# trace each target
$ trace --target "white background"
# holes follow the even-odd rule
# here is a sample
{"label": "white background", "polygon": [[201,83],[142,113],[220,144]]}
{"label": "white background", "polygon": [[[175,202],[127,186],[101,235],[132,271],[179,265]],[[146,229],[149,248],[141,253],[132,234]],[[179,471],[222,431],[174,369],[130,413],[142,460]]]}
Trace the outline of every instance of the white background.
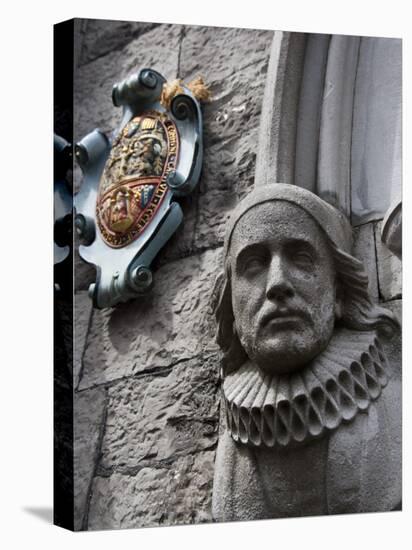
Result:
{"label": "white background", "polygon": [[[405,306],[404,331],[404,512],[396,513],[265,521],[224,525],[162,528],[73,534],[51,525],[52,487],[52,116],[52,24],[73,17],[83,17],[245,27],[299,31],[404,37],[404,164],[404,201],[409,203],[411,182],[409,125],[411,72],[410,17],[406,1],[334,1],[252,0],[224,5],[223,0],[163,1],[148,0],[91,2],[72,0],[68,2],[28,2],[4,0],[1,9],[1,88],[0,221],[1,254],[0,259],[0,318],[1,322],[0,397],[0,543],[2,548],[80,548],[198,548],[229,547],[258,549],[263,548],[369,549],[406,548],[411,539],[411,436],[410,345],[408,341],[410,323]],[[408,281],[410,261],[408,230],[410,224],[404,214],[404,282]],[[410,305],[408,286],[404,284],[405,304]]]}

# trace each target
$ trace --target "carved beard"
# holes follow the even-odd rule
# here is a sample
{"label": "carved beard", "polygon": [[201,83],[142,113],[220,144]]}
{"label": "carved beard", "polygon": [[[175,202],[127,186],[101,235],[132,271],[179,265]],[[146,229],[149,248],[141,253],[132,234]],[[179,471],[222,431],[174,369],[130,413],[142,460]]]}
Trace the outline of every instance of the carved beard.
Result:
{"label": "carved beard", "polygon": [[377,399],[387,382],[386,370],[387,362],[383,349],[375,332],[363,332],[340,329],[335,331],[326,349],[297,373],[280,375],[266,374],[248,360],[240,369],[227,375],[223,384],[223,388],[227,417],[227,425],[233,439],[252,446],[283,447],[301,444],[337,429],[341,423],[351,421],[358,412],[365,412],[372,401]]}

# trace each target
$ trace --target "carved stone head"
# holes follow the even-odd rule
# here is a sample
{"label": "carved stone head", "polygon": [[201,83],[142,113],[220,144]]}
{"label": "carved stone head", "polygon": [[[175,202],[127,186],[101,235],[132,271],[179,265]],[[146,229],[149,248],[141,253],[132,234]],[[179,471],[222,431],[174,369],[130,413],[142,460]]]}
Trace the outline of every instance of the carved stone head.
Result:
{"label": "carved stone head", "polygon": [[[394,447],[397,457],[396,426],[385,417],[385,410],[397,402],[391,370],[380,334],[393,331],[397,324],[391,312],[373,303],[368,292],[368,278],[360,261],[351,255],[352,241],[351,226],[343,214],[313,193],[293,185],[273,184],[254,188],[239,204],[228,223],[224,247],[224,270],[217,280],[214,306],[217,322],[217,340],[223,352],[221,426],[216,459],[213,495],[213,515],[217,520],[250,519],[299,515],[305,510],[310,513],[340,510],[347,511],[346,498],[334,481],[342,479],[342,464],[354,464],[344,472],[374,471],[376,462],[381,475],[382,457],[386,455],[385,474],[379,482],[392,500],[378,509],[391,509],[399,499],[399,491],[390,489],[399,464],[388,457]],[[355,476],[350,482],[350,494],[357,495],[375,490],[376,473],[359,481]],[[361,497],[355,496],[349,510],[354,511]],[[371,452],[365,451],[372,440]]]}
{"label": "carved stone head", "polygon": [[237,369],[248,359],[269,375],[297,372],[327,347],[336,326],[341,325],[351,329],[364,330],[387,327],[394,323],[389,313],[372,304],[368,291],[368,279],[361,262],[350,255],[352,244],[351,226],[343,214],[311,192],[293,185],[273,184],[255,188],[235,209],[227,228],[224,251],[224,272],[217,282],[216,314],[218,325],[218,341],[224,352],[224,367],[226,372]]}
{"label": "carved stone head", "polygon": [[332,254],[325,234],[311,216],[300,207],[284,201],[276,201],[256,205],[246,212],[238,222],[233,232],[230,247],[230,262],[232,286],[232,305],[237,335],[249,358],[267,373],[283,373],[295,371],[319,354],[326,346],[333,332],[337,307],[336,280]]}

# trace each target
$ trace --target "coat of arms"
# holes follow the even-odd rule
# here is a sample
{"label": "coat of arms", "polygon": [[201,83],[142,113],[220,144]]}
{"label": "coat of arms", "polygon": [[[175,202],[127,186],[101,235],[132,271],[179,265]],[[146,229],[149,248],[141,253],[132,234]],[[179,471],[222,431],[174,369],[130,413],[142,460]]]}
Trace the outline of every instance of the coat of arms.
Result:
{"label": "coat of arms", "polygon": [[175,170],[178,156],[179,141],[176,125],[166,114],[155,111],[150,111],[144,115],[134,117],[123,129],[114,140],[110,154],[106,163],[100,183],[96,209],[97,222],[104,240],[110,247],[122,247],[135,240],[150,222],[166,194],[168,174]]}
{"label": "coat of arms", "polygon": [[181,207],[173,198],[190,193],[196,185],[200,175],[202,159],[202,121],[199,101],[209,98],[210,93],[200,77],[186,86],[180,79],[169,83],[153,69],[144,69],[113,87],[113,101],[116,106],[123,106],[123,121],[111,139],[99,130],[95,130],[83,138],[76,146],[76,157],[83,171],[84,178],[76,200],[76,227],[82,243],[78,250],[83,259],[97,267],[97,280],[88,290],[96,307],[109,307],[150,290],[154,279],[149,265],[157,253],[179,226],[183,217]]}

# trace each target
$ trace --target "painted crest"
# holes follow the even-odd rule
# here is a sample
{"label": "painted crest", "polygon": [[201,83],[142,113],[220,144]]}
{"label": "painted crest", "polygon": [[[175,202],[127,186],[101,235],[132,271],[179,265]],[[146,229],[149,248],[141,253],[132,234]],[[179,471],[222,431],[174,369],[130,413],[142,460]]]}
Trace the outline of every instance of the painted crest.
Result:
{"label": "painted crest", "polygon": [[126,246],[140,235],[153,218],[166,194],[168,175],[176,169],[179,145],[179,141],[176,125],[166,114],[155,111],[149,111],[143,115],[134,117],[123,129],[114,141],[100,181],[96,210],[96,217],[102,237],[109,246],[116,248]]}
{"label": "painted crest", "polygon": [[200,176],[203,154],[201,101],[210,99],[210,92],[200,76],[187,85],[180,79],[169,82],[156,70],[145,68],[116,84],[112,91],[113,106],[122,107],[123,115],[119,127],[109,136],[96,128],[75,145],[76,158],[83,172],[82,184],[75,198],[75,224],[80,243],[79,254],[84,261],[96,267],[96,280],[89,287],[89,294],[97,308],[111,307],[152,290],[154,280],[151,264],[157,254],[179,227],[183,219],[183,211],[177,199],[191,193],[197,185]]}

